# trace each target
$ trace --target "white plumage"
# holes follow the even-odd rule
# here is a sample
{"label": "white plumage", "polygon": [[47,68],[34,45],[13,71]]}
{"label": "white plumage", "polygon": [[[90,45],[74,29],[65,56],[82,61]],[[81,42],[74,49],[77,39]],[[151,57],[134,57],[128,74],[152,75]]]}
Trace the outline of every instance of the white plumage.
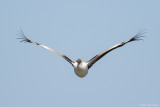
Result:
{"label": "white plumage", "polygon": [[73,64],[74,67],[74,71],[77,76],[83,78],[81,77],[85,77],[88,73],[88,63],[84,62],[79,63],[75,62]]}

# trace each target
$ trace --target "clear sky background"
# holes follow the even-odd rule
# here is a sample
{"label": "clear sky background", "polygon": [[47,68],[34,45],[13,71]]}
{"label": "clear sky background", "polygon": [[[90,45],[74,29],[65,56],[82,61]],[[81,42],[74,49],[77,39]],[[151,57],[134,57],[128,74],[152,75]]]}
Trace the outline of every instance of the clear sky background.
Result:
{"label": "clear sky background", "polygon": [[[0,107],[134,107],[147,106],[141,104],[156,104],[160,107],[160,47],[160,0],[0,0],[0,35],[1,39],[0,44],[1,49],[0,56]],[[80,78],[75,75],[72,66],[62,58],[53,53],[35,45],[27,43],[22,43],[17,40],[17,35],[21,28],[27,37],[32,40],[50,47],[64,54],[74,61],[81,57],[83,61],[87,61],[99,53],[118,43],[120,43],[131,38],[137,33],[139,29],[145,29],[146,32],[144,41],[133,42],[111,52],[96,63],[89,71],[88,75],[84,78]]]}

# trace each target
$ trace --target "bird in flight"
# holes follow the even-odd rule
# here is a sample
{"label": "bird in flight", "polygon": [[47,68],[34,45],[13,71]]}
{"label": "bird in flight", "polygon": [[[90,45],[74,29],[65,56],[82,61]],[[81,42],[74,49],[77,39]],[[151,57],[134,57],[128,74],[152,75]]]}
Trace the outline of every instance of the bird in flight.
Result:
{"label": "bird in flight", "polygon": [[73,61],[67,57],[67,56],[56,51],[46,46],[33,41],[27,38],[22,31],[22,29],[18,35],[21,37],[16,39],[23,39],[19,42],[25,42],[32,43],[39,46],[52,52],[55,53],[63,58],[67,61],[73,66],[75,74],[79,77],[81,78],[85,77],[88,73],[88,71],[93,65],[94,64],[100,59],[108,53],[115,49],[116,49],[123,46],[128,43],[133,42],[131,41],[135,41],[144,40],[140,38],[145,36],[141,36],[145,33],[143,31],[139,31],[135,36],[128,40],[121,43],[117,44],[106,50],[98,54],[88,61],[86,62],[82,61],[81,57],[80,59],[79,57],[77,61]]}

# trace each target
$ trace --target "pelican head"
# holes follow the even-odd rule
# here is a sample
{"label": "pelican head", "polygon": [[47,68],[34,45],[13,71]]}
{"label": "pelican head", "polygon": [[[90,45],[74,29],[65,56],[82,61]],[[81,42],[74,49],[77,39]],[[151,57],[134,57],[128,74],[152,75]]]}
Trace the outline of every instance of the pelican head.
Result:
{"label": "pelican head", "polygon": [[79,64],[83,61],[82,60],[81,58],[78,58],[76,62]]}

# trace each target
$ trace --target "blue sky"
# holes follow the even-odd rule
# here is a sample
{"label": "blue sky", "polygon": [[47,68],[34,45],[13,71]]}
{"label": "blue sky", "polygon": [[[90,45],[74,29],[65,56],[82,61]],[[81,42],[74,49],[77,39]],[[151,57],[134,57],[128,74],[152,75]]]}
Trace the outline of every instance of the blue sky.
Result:
{"label": "blue sky", "polygon": [[[0,0],[0,7],[1,18],[0,23],[0,29],[1,40],[0,44],[1,48],[0,73],[0,107],[118,107],[134,107],[147,106],[147,104],[156,104],[160,107],[160,81],[159,57],[160,53],[159,45],[160,47],[160,35],[159,31],[160,25],[160,0],[104,0],[11,0]],[[78,78],[74,73],[72,66],[59,56],[40,47],[27,43],[22,43],[17,40],[17,35],[21,28],[26,36],[32,40],[50,47],[64,54],[74,61],[78,58],[81,58],[85,61],[87,61],[97,54],[114,45],[129,39],[137,33],[139,29],[145,29],[146,32],[144,41],[134,42],[128,44],[121,48],[115,50],[108,54],[94,65],[89,71],[88,75],[84,78]]]}

